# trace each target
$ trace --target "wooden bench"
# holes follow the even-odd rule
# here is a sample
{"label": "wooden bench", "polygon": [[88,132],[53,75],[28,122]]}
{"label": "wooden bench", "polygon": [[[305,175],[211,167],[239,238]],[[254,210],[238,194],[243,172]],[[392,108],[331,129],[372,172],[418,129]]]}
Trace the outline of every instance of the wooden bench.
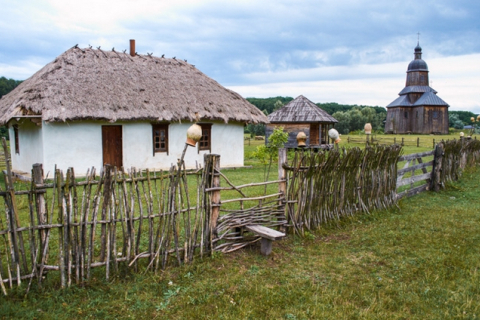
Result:
{"label": "wooden bench", "polygon": [[272,241],[278,240],[284,238],[286,234],[260,225],[248,225],[244,227],[249,231],[261,237],[261,251],[262,255],[267,256],[271,253],[272,249]]}

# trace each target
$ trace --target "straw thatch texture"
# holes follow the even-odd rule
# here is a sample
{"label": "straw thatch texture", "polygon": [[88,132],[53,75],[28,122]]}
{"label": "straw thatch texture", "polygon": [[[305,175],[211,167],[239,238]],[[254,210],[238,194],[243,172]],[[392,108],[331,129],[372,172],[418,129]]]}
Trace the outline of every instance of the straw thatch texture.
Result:
{"label": "straw thatch texture", "polygon": [[236,93],[224,87],[198,70],[192,65],[180,60],[154,57],[150,55],[138,55],[134,57],[124,53],[91,49],[82,49],[75,47],[65,52],[44,67],[0,100],[1,123],[5,123],[15,116],[38,115],[45,121],[61,121],[91,119],[113,121],[147,120],[152,121],[168,121],[195,120],[196,112],[201,119],[255,123],[267,123],[268,119],[262,112]]}
{"label": "straw thatch texture", "polygon": [[337,123],[338,121],[316,105],[311,101],[302,95],[300,95],[289,103],[278,110],[272,113],[268,117],[269,121],[273,123],[284,123],[295,122],[314,123],[318,122],[327,123]]}

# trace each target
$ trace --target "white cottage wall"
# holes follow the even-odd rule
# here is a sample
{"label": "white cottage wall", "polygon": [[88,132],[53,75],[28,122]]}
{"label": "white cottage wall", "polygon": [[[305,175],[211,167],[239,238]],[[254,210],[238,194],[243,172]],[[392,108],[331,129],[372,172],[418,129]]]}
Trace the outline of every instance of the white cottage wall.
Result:
{"label": "white cottage wall", "polygon": [[231,123],[227,124],[223,123],[215,123],[212,127],[212,153],[221,155],[221,167],[227,167],[244,166],[244,123]]}
{"label": "white cottage wall", "polygon": [[[30,174],[34,163],[42,163],[43,157],[43,149],[41,132],[41,127],[33,123],[28,119],[24,119],[17,122],[12,123],[9,127],[10,147],[11,151],[12,169],[16,171],[25,172]],[[15,138],[13,124],[18,126],[18,131],[19,153],[15,153]]]}
{"label": "white cottage wall", "polygon": [[102,166],[102,138],[101,123],[92,121],[93,122],[48,123],[44,123],[42,127],[44,146],[44,157],[43,166],[45,174],[49,172],[52,177],[55,166],[65,172],[70,167],[74,167],[76,175],[85,175],[88,169],[94,166],[99,171]]}
{"label": "white cottage wall", "polygon": [[[144,169],[167,169],[179,159],[185,145],[187,128],[191,127],[191,123],[169,123],[169,153],[153,153],[152,126],[150,122],[120,122],[114,123],[94,121],[83,121],[81,122],[57,123],[43,123],[41,129],[37,128],[32,124],[30,138],[26,137],[19,142],[25,145],[25,153],[30,155],[21,161],[17,158],[17,163],[22,163],[19,167],[23,171],[30,172],[33,163],[39,162],[43,164],[45,175],[49,172],[51,177],[56,164],[59,169],[66,171],[69,167],[73,167],[77,176],[84,175],[93,166],[99,171],[103,163],[102,130],[102,125],[121,125],[123,141],[123,166],[127,168],[134,167]],[[243,123],[228,123],[212,122],[211,153],[221,154],[221,167],[243,166],[244,154],[243,137],[244,127]],[[187,168],[194,168],[197,164],[203,164],[203,156],[210,151],[198,151],[198,147],[188,147],[185,159]],[[36,137],[31,136],[35,128]],[[11,135],[13,138],[13,129],[11,129]]]}
{"label": "white cottage wall", "polygon": [[[187,129],[193,124],[189,123],[173,123],[169,124],[168,135],[169,144],[168,148],[169,152],[158,152],[153,155],[153,144],[152,125],[149,123],[127,123],[123,125],[123,138],[124,146],[123,153],[124,167],[130,167],[156,169],[169,169],[172,164],[176,164],[182,153],[185,145]],[[230,124],[212,122],[211,153],[220,154],[222,167],[235,166],[243,166],[244,153],[243,140],[244,125],[241,123],[228,123]],[[198,145],[196,148],[188,147],[185,159],[186,168],[195,168],[197,164],[202,164],[204,155],[210,151],[202,151],[198,152]]]}

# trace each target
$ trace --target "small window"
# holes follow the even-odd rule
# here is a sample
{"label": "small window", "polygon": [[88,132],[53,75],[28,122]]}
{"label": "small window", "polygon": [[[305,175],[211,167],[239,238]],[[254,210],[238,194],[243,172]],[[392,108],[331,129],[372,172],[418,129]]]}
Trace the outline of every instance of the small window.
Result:
{"label": "small window", "polygon": [[18,126],[16,125],[13,126],[14,133],[15,149],[15,153],[18,154],[20,153],[19,144],[19,135]]}
{"label": "small window", "polygon": [[212,124],[198,124],[201,126],[202,130],[202,136],[199,142],[199,149],[197,150],[207,150],[211,151],[211,128]]}
{"label": "small window", "polygon": [[433,114],[433,118],[436,119],[437,119],[439,115],[438,116],[438,111],[434,111]]}
{"label": "small window", "polygon": [[166,152],[168,155],[168,124],[154,124],[156,125],[152,125],[153,133],[153,154],[160,152]]}
{"label": "small window", "polygon": [[404,116],[407,120],[408,118],[408,112],[404,112]]}
{"label": "small window", "polygon": [[416,118],[418,119],[419,112],[417,110],[416,113]]}

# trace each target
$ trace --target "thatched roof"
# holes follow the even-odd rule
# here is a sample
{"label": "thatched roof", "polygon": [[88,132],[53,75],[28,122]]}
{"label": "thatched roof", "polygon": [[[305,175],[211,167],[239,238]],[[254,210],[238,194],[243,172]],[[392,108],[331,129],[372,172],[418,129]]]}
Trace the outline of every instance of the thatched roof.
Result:
{"label": "thatched roof", "polygon": [[338,121],[322,109],[320,108],[311,101],[302,95],[301,95],[296,98],[278,110],[268,115],[268,118],[271,123],[337,123]]}
{"label": "thatched roof", "polygon": [[74,47],[65,52],[22,83],[14,90],[0,99],[0,123],[6,123],[12,118],[22,116],[40,116],[45,121],[59,121],[92,119],[111,121],[129,121],[134,120],[167,121],[195,120],[197,112],[200,119],[221,120],[225,122],[234,121],[249,123],[268,123],[267,117],[258,109],[236,93],[224,87],[198,70],[192,65],[182,60],[155,57],[150,55],[137,55],[133,57],[126,53],[88,49]]}

